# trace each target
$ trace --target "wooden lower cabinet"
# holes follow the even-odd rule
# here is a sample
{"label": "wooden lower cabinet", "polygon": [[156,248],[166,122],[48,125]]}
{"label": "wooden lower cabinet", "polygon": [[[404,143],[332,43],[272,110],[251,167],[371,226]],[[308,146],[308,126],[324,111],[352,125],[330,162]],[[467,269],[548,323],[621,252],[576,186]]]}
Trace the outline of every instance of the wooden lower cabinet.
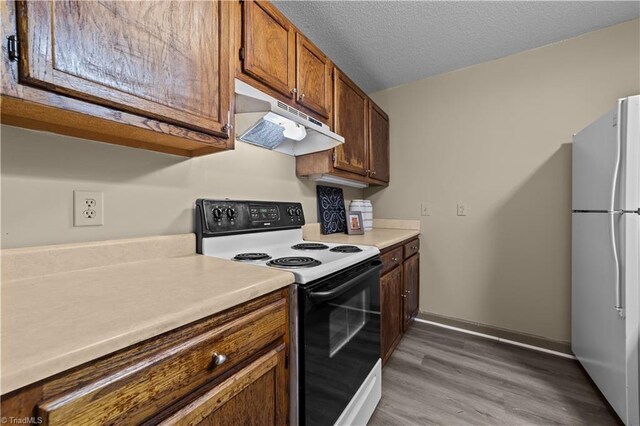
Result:
{"label": "wooden lower cabinet", "polygon": [[419,254],[415,254],[403,262],[403,276],[404,300],[404,329],[408,328],[412,320],[417,316],[419,308]]}
{"label": "wooden lower cabinet", "polygon": [[285,345],[282,344],[248,365],[226,380],[203,394],[160,423],[162,425],[238,425],[242,424],[271,425],[283,425],[287,423],[287,387],[288,377],[285,359]]}
{"label": "wooden lower cabinet", "polygon": [[380,280],[381,308],[381,356],[384,366],[400,341],[404,333],[409,328],[419,311],[419,241],[417,237],[384,249],[381,253],[383,265],[382,275]]}
{"label": "wooden lower cabinet", "polygon": [[402,336],[404,324],[403,318],[403,303],[402,298],[403,290],[402,267],[397,265],[394,269],[382,276],[380,284],[381,288],[381,305],[382,309],[381,316],[381,356],[384,364],[385,363],[399,342]]}
{"label": "wooden lower cabinet", "polygon": [[288,417],[288,341],[289,307],[288,290],[284,288],[223,312],[156,337],[2,396],[2,416],[17,418],[37,417],[43,425],[159,424],[286,424]]}

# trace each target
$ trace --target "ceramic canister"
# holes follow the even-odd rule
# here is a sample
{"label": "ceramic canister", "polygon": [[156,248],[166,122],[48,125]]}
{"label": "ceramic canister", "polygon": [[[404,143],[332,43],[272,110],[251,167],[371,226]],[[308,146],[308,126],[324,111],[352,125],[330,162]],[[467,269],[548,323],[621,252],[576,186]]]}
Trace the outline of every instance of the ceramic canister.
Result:
{"label": "ceramic canister", "polygon": [[372,230],[373,228],[373,208],[372,204],[370,200],[363,200],[364,202],[364,206],[363,219],[365,230]]}
{"label": "ceramic canister", "polygon": [[362,217],[363,221],[363,226],[365,231],[373,229],[373,210],[372,205],[370,200],[363,200],[355,199],[351,201],[349,208],[350,211],[354,211],[361,212]]}

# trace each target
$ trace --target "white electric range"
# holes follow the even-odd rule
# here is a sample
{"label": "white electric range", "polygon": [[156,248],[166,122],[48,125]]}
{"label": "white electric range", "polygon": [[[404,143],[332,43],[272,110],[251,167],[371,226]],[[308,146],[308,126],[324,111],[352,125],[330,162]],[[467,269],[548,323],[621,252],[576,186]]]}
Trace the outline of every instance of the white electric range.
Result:
{"label": "white electric range", "polygon": [[369,246],[303,241],[304,214],[300,203],[198,199],[196,205],[197,253],[245,263],[261,267],[279,268],[294,273],[296,283],[291,288],[290,372],[291,376],[291,423],[309,425],[366,424],[381,397],[380,327],[380,291],[379,280],[381,265],[378,248]]}

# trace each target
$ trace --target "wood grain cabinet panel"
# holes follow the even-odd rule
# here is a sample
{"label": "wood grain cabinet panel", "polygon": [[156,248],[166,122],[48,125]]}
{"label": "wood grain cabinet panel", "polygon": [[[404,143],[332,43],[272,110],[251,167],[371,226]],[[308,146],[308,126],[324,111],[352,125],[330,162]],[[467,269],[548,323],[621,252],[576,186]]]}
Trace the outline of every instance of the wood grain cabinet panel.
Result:
{"label": "wood grain cabinet panel", "polygon": [[330,62],[324,54],[304,36],[300,33],[296,33],[296,76],[297,102],[302,105],[316,112],[328,119],[331,108],[332,96],[332,67]]}
{"label": "wood grain cabinet panel", "polygon": [[381,292],[381,305],[383,308],[381,314],[381,358],[385,364],[399,342],[402,336],[404,326],[403,315],[403,295],[402,267],[398,266],[388,273],[382,276],[380,284]]}
{"label": "wood grain cabinet panel", "polygon": [[401,242],[393,246],[385,248],[381,253],[381,258],[383,265],[380,282],[381,304],[381,356],[384,364],[385,364],[401,339],[419,313],[419,293],[420,289],[419,268],[420,259],[418,238],[413,238]]}
{"label": "wood grain cabinet panel", "polygon": [[242,369],[233,376],[219,384],[196,399],[165,420],[159,425],[195,425],[283,425],[287,424],[286,412],[283,408],[288,402],[286,393],[288,376],[285,364],[285,345],[280,345]]}
{"label": "wood grain cabinet panel", "polygon": [[230,19],[228,2],[205,1],[148,1],[144,2],[110,1],[23,1],[18,3],[18,28],[21,42],[22,64],[20,68],[20,82],[79,99],[225,137],[228,137],[231,88],[230,61]]}
{"label": "wood grain cabinet panel", "polygon": [[243,3],[243,44],[244,48],[242,64],[243,71],[265,84],[288,97],[292,96],[295,82],[295,29],[287,19],[273,6],[269,2],[246,0]]}
{"label": "wood grain cabinet panel", "polygon": [[416,254],[406,260],[403,265],[404,295],[404,328],[407,329],[412,321],[417,316],[419,309],[419,255]]}
{"label": "wood grain cabinet panel", "polygon": [[[147,404],[150,409],[161,401],[169,402],[187,394],[193,389],[233,368],[263,347],[285,335],[286,327],[286,302],[279,301],[220,327],[215,328],[167,350],[158,353],[98,381],[39,404],[38,413],[48,425],[79,424],[100,424],[117,420],[139,420],[150,413],[139,408]],[[223,354],[227,359],[222,365],[216,365],[214,361],[215,354]]]}
{"label": "wood grain cabinet panel", "polygon": [[369,100],[369,166],[370,170],[369,174],[371,178],[385,183],[389,183],[389,164],[390,160],[389,143],[389,119],[386,113],[373,102]]}
{"label": "wood grain cabinet panel", "polygon": [[370,99],[350,80],[335,67],[333,73],[333,113],[334,131],[345,138],[345,143],[331,150],[296,157],[296,175],[302,177],[323,174],[327,174],[373,185],[388,185],[390,177],[389,168],[390,159],[389,140],[389,119],[386,113]]}
{"label": "wood grain cabinet panel", "polygon": [[339,70],[335,68],[334,73],[334,114],[335,132],[345,137],[345,143],[335,149],[335,155],[334,168],[355,173],[359,175],[366,176],[368,172],[368,149],[367,130],[368,124],[367,97],[358,87]]}
{"label": "wood grain cabinet panel", "polygon": [[381,259],[383,266],[381,273],[384,274],[397,266],[401,265],[403,260],[403,252],[402,247],[398,247],[398,248],[385,252],[381,255]]}
{"label": "wood grain cabinet panel", "polygon": [[410,257],[414,254],[418,252],[420,247],[420,240],[417,238],[414,239],[404,244],[404,258],[406,259]]}
{"label": "wood grain cabinet panel", "polygon": [[17,390],[2,395],[2,415],[8,417],[20,418],[40,416],[44,425],[157,424],[162,421],[184,424],[285,424],[288,417],[288,391],[289,294],[286,288],[268,294],[196,322],[179,328]]}

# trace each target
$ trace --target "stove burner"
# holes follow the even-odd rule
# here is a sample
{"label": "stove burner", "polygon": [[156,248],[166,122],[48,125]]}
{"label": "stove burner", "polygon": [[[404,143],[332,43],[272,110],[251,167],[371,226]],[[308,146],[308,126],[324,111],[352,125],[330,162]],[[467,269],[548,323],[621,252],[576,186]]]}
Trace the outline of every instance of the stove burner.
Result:
{"label": "stove burner", "polygon": [[321,264],[321,262],[315,259],[308,257],[284,257],[271,260],[266,264],[269,266],[288,269],[311,267],[317,266]]}
{"label": "stove burner", "polygon": [[267,260],[272,259],[270,258],[272,257],[265,253],[242,253],[235,256],[233,260],[242,261],[252,261]]}
{"label": "stove burner", "polygon": [[341,245],[330,249],[330,251],[334,252],[345,253],[353,253],[360,252],[363,250],[358,247],[351,245]]}
{"label": "stove burner", "polygon": [[291,247],[292,249],[301,250],[322,250],[330,248],[327,245],[319,243],[301,243],[295,245]]}

